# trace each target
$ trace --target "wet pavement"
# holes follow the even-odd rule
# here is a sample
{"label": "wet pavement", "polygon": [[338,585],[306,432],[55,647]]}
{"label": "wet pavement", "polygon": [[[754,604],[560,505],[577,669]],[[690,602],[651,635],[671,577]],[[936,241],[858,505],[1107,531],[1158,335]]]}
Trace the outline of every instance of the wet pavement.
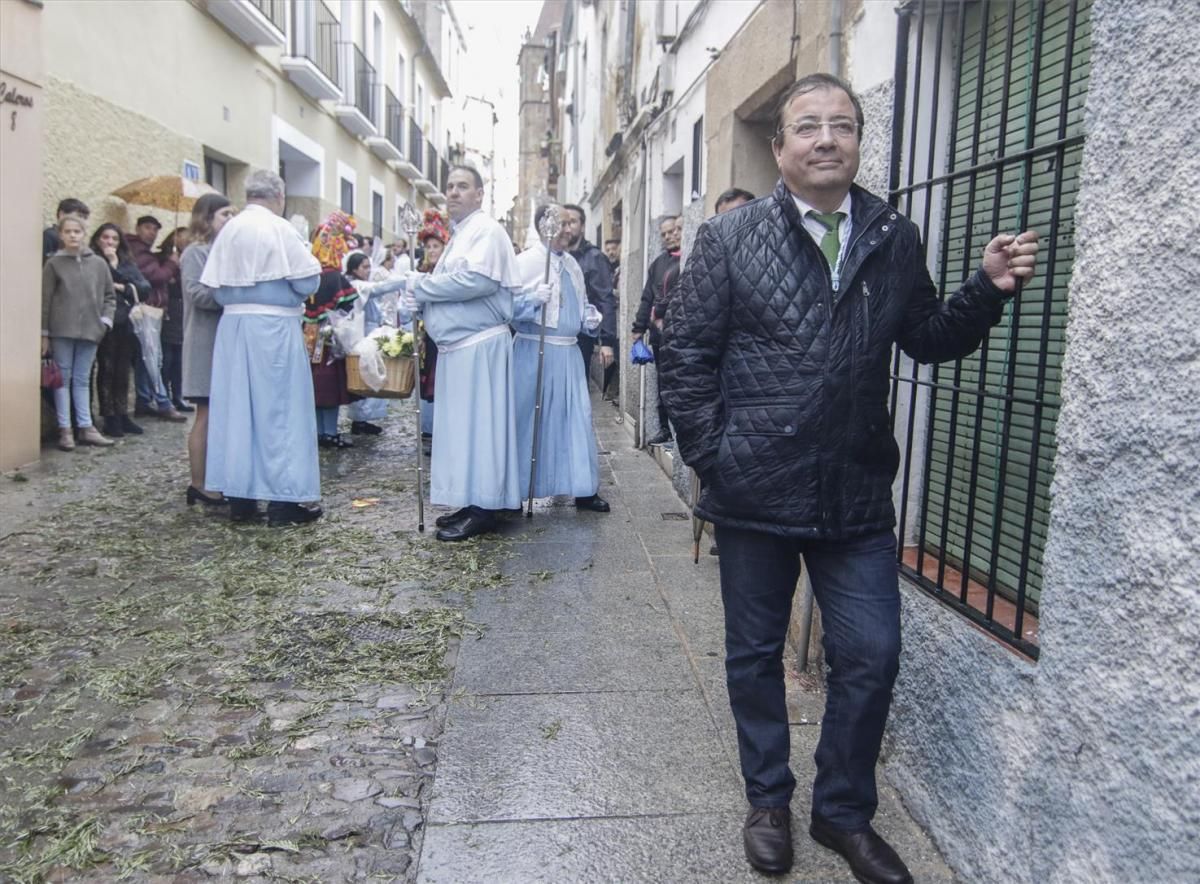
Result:
{"label": "wet pavement", "polygon": [[[446,546],[415,532],[411,417],[396,403],[385,435],[321,457],[326,518],[315,525],[283,530],[237,525],[184,505],[183,428],[159,424],[108,451],[46,452],[42,466],[0,480],[0,881],[388,880],[434,882],[614,881],[726,882],[765,880],[746,867],[739,838],[744,807],[722,665],[722,624],[715,558],[691,562],[690,522],[668,479],[597,399],[603,494],[613,506],[611,514],[577,513],[569,502],[540,502],[532,520],[511,516],[493,540]],[[901,850],[919,882],[954,879],[890,788],[882,786],[878,827]],[[794,679],[790,686],[797,821],[803,818],[823,697]],[[795,881],[852,882],[840,859],[814,844],[797,824]]]}

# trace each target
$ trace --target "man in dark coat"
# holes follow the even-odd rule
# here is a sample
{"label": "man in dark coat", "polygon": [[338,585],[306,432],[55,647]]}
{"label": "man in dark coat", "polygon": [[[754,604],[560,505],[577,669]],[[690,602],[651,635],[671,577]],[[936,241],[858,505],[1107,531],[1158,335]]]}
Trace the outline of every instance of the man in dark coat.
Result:
{"label": "man in dark coat", "polygon": [[970,354],[1001,317],[1005,302],[1035,270],[1037,233],[995,236],[984,250],[981,269],[942,303],[925,266],[917,227],[854,183],[864,115],[848,85],[822,73],[798,80],[779,104],[773,150],[782,178],[773,194],[704,223],[667,316],[659,374],[683,458],[704,481],[697,514],[716,527],[725,617],[727,681],[750,808],[743,831],[747,859],[759,870],[781,874],[793,863],[789,806],[796,781],[788,767],[789,741],[782,658],[794,590],[803,560],[821,611],[828,676],[827,704],[817,751],[810,834],[819,843],[843,855],[859,881],[899,884],[913,880],[902,860],[870,826],[877,804],[875,767],[899,662],[900,634],[897,556],[891,486],[900,460],[886,409],[893,344],[921,363],[958,359]]}
{"label": "man in dark coat", "polygon": [[[571,237],[569,252],[579,265],[584,275],[588,302],[601,313],[602,319],[599,331],[600,354],[603,369],[607,369],[614,362],[614,349],[617,345],[616,314],[612,276],[612,268],[608,258],[601,249],[586,240],[583,232],[587,214],[579,205],[563,204],[562,223]],[[585,367],[585,373],[589,371],[596,338],[582,332],[578,337],[579,345]]]}
{"label": "man in dark coat", "polygon": [[[650,331],[650,344],[657,362],[662,339],[661,334],[667,298],[672,281],[678,281],[679,277],[682,231],[682,219],[677,216],[668,216],[660,221],[659,232],[664,250],[652,261],[647,271],[647,278],[632,328],[633,334],[638,337]],[[652,445],[660,445],[668,442],[672,439],[667,412],[660,387],[658,404],[659,432],[647,442]]]}

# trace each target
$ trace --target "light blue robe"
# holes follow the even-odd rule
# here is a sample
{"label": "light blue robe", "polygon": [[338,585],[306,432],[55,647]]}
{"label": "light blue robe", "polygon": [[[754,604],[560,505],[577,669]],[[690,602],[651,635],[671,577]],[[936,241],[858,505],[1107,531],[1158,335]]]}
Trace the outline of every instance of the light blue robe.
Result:
{"label": "light blue robe", "polygon": [[511,322],[512,316],[512,291],[480,273],[465,270],[423,277],[414,289],[415,296],[422,305],[425,328],[439,347],[436,375],[430,502],[460,508],[471,505],[491,510],[520,508],[522,498],[519,486],[518,454],[512,396],[511,337],[507,332],[457,350],[454,345],[477,333]]}
{"label": "light blue robe", "polygon": [[[216,335],[213,359],[205,487],[230,497],[285,502],[314,502],[321,497],[312,378],[299,317],[231,313],[223,312]],[[220,287],[214,296],[221,305],[250,304],[296,307],[318,288],[319,274],[301,279],[269,281],[246,287]]]}
{"label": "light blue robe", "polygon": [[[534,497],[560,496],[587,497],[595,494],[599,486],[598,451],[592,424],[592,414],[584,366],[580,358],[576,336],[584,330],[578,295],[564,266],[561,272],[561,295],[557,328],[546,328],[546,336],[569,339],[569,343],[546,343],[544,351],[542,417]],[[518,334],[513,343],[514,398],[517,416],[517,433],[522,494],[528,494],[534,429],[541,306],[524,295],[514,300],[514,326]]]}

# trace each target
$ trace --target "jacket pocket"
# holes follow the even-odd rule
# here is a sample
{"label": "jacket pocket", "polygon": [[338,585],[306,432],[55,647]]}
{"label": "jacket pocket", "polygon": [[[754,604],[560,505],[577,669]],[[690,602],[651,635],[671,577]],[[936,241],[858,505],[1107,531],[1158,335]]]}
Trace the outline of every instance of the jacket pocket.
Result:
{"label": "jacket pocket", "polygon": [[796,436],[799,430],[801,415],[801,401],[797,399],[773,399],[757,401],[744,401],[730,408],[726,434],[730,436]]}

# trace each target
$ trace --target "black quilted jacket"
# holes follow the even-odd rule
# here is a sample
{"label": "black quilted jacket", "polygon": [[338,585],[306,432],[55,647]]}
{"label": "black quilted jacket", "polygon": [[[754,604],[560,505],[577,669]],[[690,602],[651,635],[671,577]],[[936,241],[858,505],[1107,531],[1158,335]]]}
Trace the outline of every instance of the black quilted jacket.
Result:
{"label": "black quilted jacket", "polygon": [[802,538],[843,539],[895,526],[891,487],[900,461],[887,410],[893,343],[920,363],[951,360],[970,354],[1001,316],[1005,297],[980,270],[948,300],[941,302],[926,269],[917,227],[867,191],[853,187],[851,244],[845,256],[839,291],[833,291],[827,262],[806,230],[790,193],[781,181],[773,194],[706,222],[700,229],[677,293],[668,310],[659,362],[659,382],[683,458],[702,477],[704,488],[696,513],[713,523]]}

